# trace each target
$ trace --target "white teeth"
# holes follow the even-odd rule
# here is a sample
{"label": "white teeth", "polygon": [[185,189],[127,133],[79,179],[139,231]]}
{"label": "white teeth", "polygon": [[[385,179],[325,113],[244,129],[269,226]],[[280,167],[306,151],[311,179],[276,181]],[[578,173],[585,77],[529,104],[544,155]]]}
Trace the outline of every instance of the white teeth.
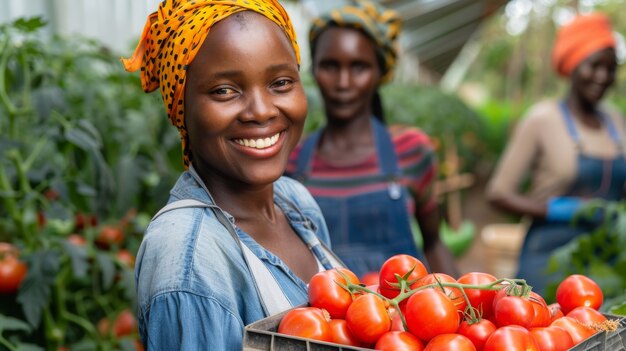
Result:
{"label": "white teeth", "polygon": [[278,141],[279,137],[279,133],[277,133],[271,137],[267,137],[263,139],[259,138],[260,139],[235,139],[235,142],[241,145],[252,148],[261,149],[269,147],[273,145]]}

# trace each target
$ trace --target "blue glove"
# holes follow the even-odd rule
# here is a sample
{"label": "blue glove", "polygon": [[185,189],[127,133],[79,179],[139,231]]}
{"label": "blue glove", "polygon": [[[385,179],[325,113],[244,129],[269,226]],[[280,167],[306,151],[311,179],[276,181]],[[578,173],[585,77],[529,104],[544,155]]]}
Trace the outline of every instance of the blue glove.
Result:
{"label": "blue glove", "polygon": [[553,197],[548,200],[547,207],[546,220],[552,222],[567,222],[571,221],[578,210],[580,209],[584,202],[582,199],[575,197]]}

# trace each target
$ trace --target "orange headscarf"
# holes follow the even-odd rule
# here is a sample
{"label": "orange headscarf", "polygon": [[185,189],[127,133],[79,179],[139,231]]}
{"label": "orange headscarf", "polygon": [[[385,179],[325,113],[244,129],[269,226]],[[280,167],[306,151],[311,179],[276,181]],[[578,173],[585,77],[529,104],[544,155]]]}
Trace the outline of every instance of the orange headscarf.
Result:
{"label": "orange headscarf", "polygon": [[178,128],[182,142],[184,167],[188,167],[190,160],[190,149],[184,115],[184,91],[187,67],[193,60],[213,25],[235,13],[247,10],[254,11],[266,17],[275,23],[286,33],[295,51],[298,64],[300,63],[300,56],[294,29],[287,13],[277,0],[165,0],[160,3],[157,11],[149,15],[138,45],[132,57],[121,59],[126,70],[131,72],[141,69],[141,80],[144,91],[150,92],[159,87],[171,123]]}
{"label": "orange headscarf", "polygon": [[557,33],[553,51],[553,64],[556,71],[562,76],[569,76],[574,69],[583,61],[592,54],[600,50],[608,48],[615,48],[616,43],[611,26],[610,20],[605,15],[598,13],[594,13],[589,15],[582,15],[577,17],[570,23],[560,28]]}

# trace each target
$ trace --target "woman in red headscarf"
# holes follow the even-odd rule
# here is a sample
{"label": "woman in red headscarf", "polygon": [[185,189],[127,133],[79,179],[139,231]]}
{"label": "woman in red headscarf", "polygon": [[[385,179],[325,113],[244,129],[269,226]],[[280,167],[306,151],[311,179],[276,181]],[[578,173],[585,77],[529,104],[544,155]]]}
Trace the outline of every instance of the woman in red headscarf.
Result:
{"label": "woman in red headscarf", "polygon": [[[626,130],[622,116],[601,102],[605,94],[615,81],[617,66],[615,41],[609,20],[604,14],[580,15],[558,31],[553,50],[553,65],[557,73],[570,81],[570,86],[565,97],[559,101],[543,101],[532,107],[516,128],[489,185],[487,196],[492,204],[513,213],[532,217],[532,223],[526,235],[519,261],[519,278],[525,278],[539,293],[552,278],[545,273],[548,259],[553,250],[565,244],[578,235],[591,232],[599,223],[591,219],[578,221],[575,227],[571,223],[579,208],[589,199],[619,200],[623,198],[626,178],[626,162],[624,158]],[[521,192],[521,185],[527,175],[532,178],[529,192]]]}
{"label": "woman in red headscarf", "polygon": [[139,330],[146,350],[241,350],[244,325],[307,302],[307,283],[315,273],[341,264],[327,248],[329,241],[328,232],[319,207],[301,184],[282,175],[290,153],[300,138],[307,110],[306,99],[299,75],[299,53],[294,31],[286,12],[276,0],[164,0],[148,19],[140,42],[133,56],[122,61],[128,70],[140,70],[143,87],[147,92],[159,88],[170,120],[180,131],[186,169],[171,190],[168,205],[155,215],[146,231],[137,256],[136,270]]}

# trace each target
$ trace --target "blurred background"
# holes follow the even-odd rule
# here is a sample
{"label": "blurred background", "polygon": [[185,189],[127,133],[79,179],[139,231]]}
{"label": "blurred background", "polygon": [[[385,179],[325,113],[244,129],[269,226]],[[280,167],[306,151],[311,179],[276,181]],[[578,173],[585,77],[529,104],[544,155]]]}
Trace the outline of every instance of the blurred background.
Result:
{"label": "blurred background", "polygon": [[[152,215],[165,203],[170,189],[182,168],[177,130],[168,123],[159,93],[144,94],[137,74],[125,73],[118,58],[131,55],[149,13],[157,9],[158,0],[0,0],[0,215],[0,268],[9,273],[0,284],[0,350],[56,350],[71,343],[73,350],[137,349],[134,321],[124,314],[134,309],[133,264],[141,236]],[[484,271],[503,278],[515,274],[517,254],[525,228],[525,219],[508,216],[489,207],[484,198],[485,185],[514,125],[529,105],[542,98],[563,96],[567,83],[552,71],[550,57],[555,29],[579,12],[602,11],[610,16],[616,29],[619,62],[625,60],[626,2],[617,0],[380,0],[384,5],[397,10],[404,19],[400,63],[393,82],[383,89],[386,114],[392,123],[407,123],[421,128],[433,138],[439,154],[440,171],[437,189],[443,216],[442,236],[457,258],[461,272]],[[318,128],[324,119],[319,94],[310,75],[310,61],[306,37],[312,17],[342,3],[338,0],[281,1],[294,21],[302,51],[302,71],[310,108],[305,132]],[[598,261],[600,282],[618,297],[626,287],[623,263],[607,265]],[[617,82],[606,100],[626,115],[626,69],[619,70]],[[563,254],[557,265],[566,274],[573,262]],[[19,256],[21,260],[9,262],[8,257]]]}

